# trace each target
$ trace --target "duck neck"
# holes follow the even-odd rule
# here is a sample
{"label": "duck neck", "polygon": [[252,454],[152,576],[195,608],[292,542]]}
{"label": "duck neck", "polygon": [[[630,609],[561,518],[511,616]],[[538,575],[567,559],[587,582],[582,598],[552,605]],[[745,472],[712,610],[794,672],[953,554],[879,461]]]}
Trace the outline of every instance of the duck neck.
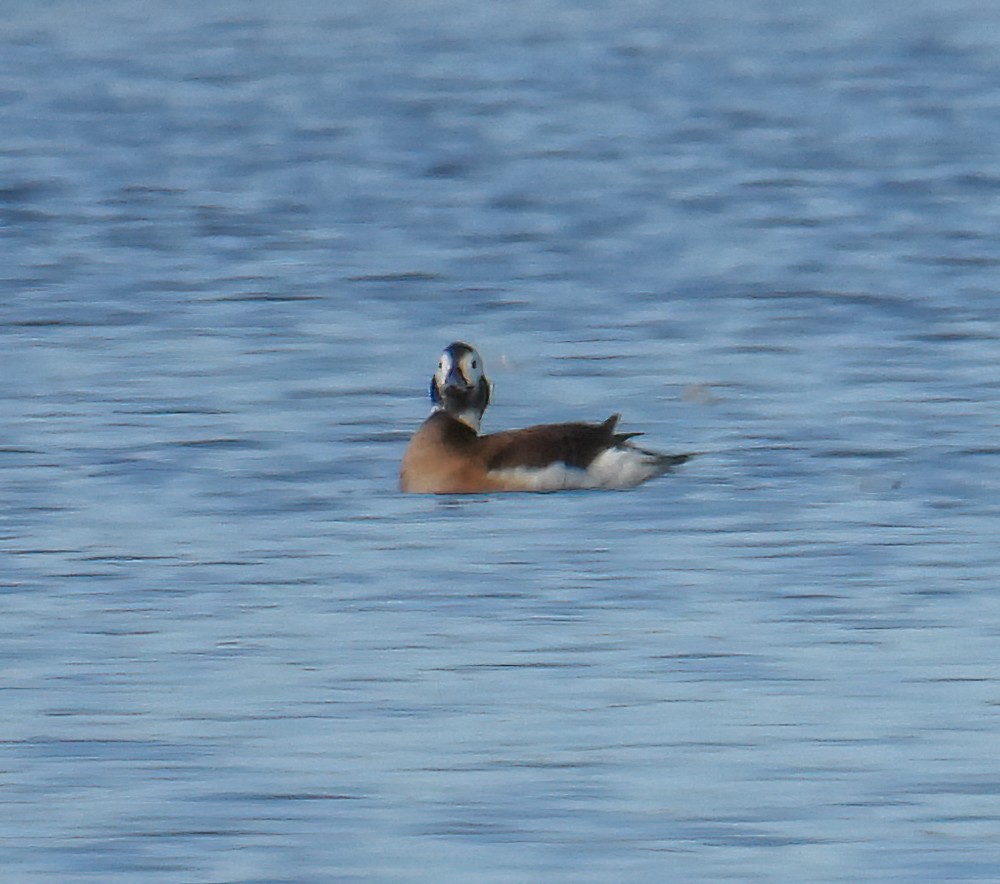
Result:
{"label": "duck neck", "polygon": [[433,409],[433,413],[444,412],[454,419],[464,424],[470,428],[478,435],[480,428],[482,413],[472,410],[458,411],[450,410],[443,406],[438,405]]}

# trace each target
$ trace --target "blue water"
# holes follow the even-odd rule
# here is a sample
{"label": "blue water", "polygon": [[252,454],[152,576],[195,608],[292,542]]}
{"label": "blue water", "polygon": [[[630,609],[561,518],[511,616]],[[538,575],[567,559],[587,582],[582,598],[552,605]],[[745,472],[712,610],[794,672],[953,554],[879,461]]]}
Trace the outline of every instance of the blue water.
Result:
{"label": "blue water", "polygon": [[[4,882],[551,882],[1000,880],[1000,379],[1000,6],[975,0],[866,3],[397,2],[66,2],[4,3],[0,46],[0,865]],[[621,413],[651,448],[703,453],[670,476],[631,492],[442,499],[398,494],[395,480],[405,440],[427,413],[426,384],[441,346],[458,337],[479,346],[497,390],[485,430]]]}

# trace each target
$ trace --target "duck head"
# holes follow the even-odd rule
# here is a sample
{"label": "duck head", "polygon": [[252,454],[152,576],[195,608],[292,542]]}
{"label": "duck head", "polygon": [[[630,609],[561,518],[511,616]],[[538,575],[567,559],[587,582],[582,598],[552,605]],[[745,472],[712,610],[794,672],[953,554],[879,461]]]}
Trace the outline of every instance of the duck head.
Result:
{"label": "duck head", "polygon": [[481,419],[490,399],[491,385],[485,376],[482,358],[473,346],[463,342],[454,342],[444,349],[440,357],[436,371],[430,382],[430,395],[435,411],[444,411],[478,432]]}

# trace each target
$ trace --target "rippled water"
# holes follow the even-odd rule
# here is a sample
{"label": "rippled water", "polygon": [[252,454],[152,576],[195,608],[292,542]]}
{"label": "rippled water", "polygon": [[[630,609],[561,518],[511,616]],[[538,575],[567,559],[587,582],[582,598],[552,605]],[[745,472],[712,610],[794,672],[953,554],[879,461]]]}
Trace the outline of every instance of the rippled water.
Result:
{"label": "rippled water", "polygon": [[[0,47],[0,361],[0,701],[0,858],[5,880],[106,882],[1000,880],[1000,663],[997,225],[1000,221],[1000,9],[991,3],[702,4],[527,2],[172,3],[160,10],[103,2],[8,4]],[[669,477],[631,492],[448,498],[398,495],[395,478],[405,440],[426,413],[425,386],[441,346],[457,337],[479,345],[497,389],[485,429],[622,413],[652,448],[703,453]]]}

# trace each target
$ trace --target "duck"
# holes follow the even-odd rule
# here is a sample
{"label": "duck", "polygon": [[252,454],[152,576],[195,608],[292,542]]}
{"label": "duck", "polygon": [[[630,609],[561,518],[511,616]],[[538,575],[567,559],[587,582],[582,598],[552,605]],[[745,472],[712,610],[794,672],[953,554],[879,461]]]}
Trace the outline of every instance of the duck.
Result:
{"label": "duck", "polygon": [[472,345],[458,340],[444,348],[429,384],[432,412],[412,436],[403,456],[399,478],[400,490],[407,493],[446,494],[479,494],[497,492],[546,492],[581,489],[627,490],[668,472],[694,455],[661,453],[638,447],[632,440],[642,433],[617,431],[620,414],[614,414],[602,422],[550,423],[480,435],[480,425],[494,388],[486,376],[482,357]]}

